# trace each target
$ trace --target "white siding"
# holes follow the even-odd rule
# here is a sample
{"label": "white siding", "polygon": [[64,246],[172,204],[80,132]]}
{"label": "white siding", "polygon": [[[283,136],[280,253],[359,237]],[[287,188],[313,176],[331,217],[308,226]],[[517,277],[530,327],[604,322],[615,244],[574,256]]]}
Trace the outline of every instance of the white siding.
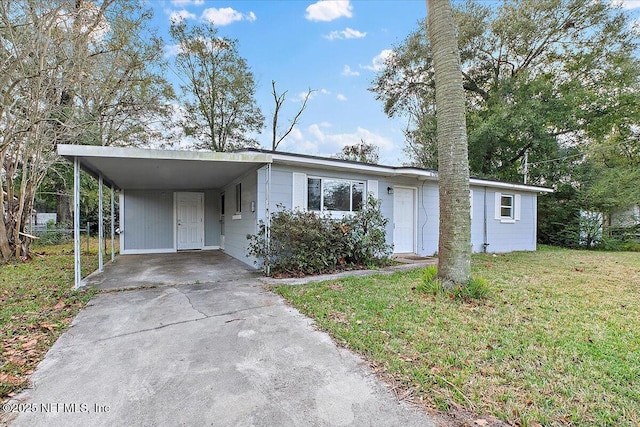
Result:
{"label": "white siding", "polygon": [[[225,232],[224,251],[235,258],[250,265],[254,264],[246,257],[247,253],[248,241],[246,237],[249,234],[255,234],[257,230],[258,194],[257,181],[257,171],[251,171],[228,185],[221,191],[225,191]],[[235,215],[235,189],[237,183],[241,183],[241,211],[239,215]],[[256,208],[255,212],[251,212],[251,203],[256,202]]]}

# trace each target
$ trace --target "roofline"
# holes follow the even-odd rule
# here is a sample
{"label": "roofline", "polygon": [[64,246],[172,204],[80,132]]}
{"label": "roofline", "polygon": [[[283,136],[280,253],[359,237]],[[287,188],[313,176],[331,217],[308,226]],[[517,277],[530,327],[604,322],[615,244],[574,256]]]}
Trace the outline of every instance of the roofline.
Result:
{"label": "roofline", "polygon": [[[267,154],[271,154],[274,163],[290,163],[306,165],[323,166],[331,166],[389,176],[405,176],[414,177],[418,179],[437,181],[438,176],[437,170],[408,166],[397,166],[377,165],[342,159],[337,159],[311,155],[294,153],[288,153],[268,150],[256,149],[245,149],[237,152],[255,152]],[[531,192],[554,193],[553,189],[548,187],[529,185],[474,177],[470,177],[469,181],[470,185],[495,188],[503,188]]]}
{"label": "roofline", "polygon": [[530,185],[526,184],[511,183],[502,181],[497,181],[485,179],[477,178],[470,178],[470,184],[486,187],[499,188],[505,188],[524,191],[533,192],[553,193],[554,189],[547,187]]}
{"label": "roofline", "polygon": [[[220,161],[264,164],[275,163],[325,167],[362,172],[391,177],[402,176],[413,177],[419,180],[438,181],[438,174],[436,170],[409,166],[393,166],[370,164],[349,160],[294,153],[289,153],[259,149],[246,149],[229,152],[196,151],[178,150],[148,149],[133,147],[121,147],[59,144],[57,150],[58,154],[72,161],[74,157],[85,158],[99,157],[104,158],[127,158],[157,160],[203,161]],[[532,192],[553,193],[553,189],[546,187],[500,181],[480,178],[470,177],[470,185]],[[97,177],[97,172],[92,170],[86,163],[81,162],[84,169]]]}
{"label": "roofline", "polygon": [[133,158],[138,159],[163,160],[209,161],[218,161],[262,163],[272,163],[272,157],[270,154],[262,153],[228,152],[195,151],[179,150],[148,149],[133,147],[121,147],[80,145],[57,144],[57,148],[58,154],[66,158],[81,157]]}

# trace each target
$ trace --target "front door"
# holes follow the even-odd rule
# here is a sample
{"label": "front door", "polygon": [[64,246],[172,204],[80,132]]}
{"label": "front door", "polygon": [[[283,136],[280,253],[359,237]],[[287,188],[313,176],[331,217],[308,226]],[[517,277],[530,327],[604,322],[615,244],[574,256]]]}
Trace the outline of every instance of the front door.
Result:
{"label": "front door", "polygon": [[204,229],[204,194],[195,192],[179,192],[176,197],[177,209],[177,250],[202,249],[203,245]]}
{"label": "front door", "polygon": [[394,187],[394,206],[393,210],[394,218],[394,230],[393,234],[394,244],[394,253],[415,253],[415,248],[414,243],[416,235],[415,226],[415,189],[411,188]]}

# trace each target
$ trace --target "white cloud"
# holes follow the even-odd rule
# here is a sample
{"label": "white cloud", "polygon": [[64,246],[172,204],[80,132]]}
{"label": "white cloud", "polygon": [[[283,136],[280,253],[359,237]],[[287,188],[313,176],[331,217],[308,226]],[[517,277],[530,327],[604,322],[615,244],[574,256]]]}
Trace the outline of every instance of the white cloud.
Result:
{"label": "white cloud", "polygon": [[322,129],[328,126],[321,124],[312,124],[307,129],[310,136],[316,139],[318,143],[322,143],[320,153],[323,155],[332,155],[338,153],[345,145],[353,145],[359,143],[363,140],[368,143],[377,146],[382,151],[389,152],[395,149],[393,141],[388,138],[376,134],[362,127],[357,127],[356,131],[352,133],[347,133],[329,134]]}
{"label": "white cloud", "polygon": [[358,76],[361,74],[357,71],[355,71],[351,69],[349,65],[345,65],[342,72],[342,75],[347,76]]}
{"label": "white cloud", "polygon": [[[313,99],[315,98],[319,95],[329,95],[332,93],[331,92],[324,88],[317,90],[312,90],[312,92],[310,96],[309,95],[309,99]],[[307,92],[305,91],[306,92],[301,92],[298,94],[296,99],[299,101],[304,101],[305,97],[307,96]]]}
{"label": "white cloud", "polygon": [[385,63],[387,59],[394,55],[393,50],[385,49],[372,59],[372,63],[369,65],[361,65],[361,68],[377,72],[381,70],[385,67]]}
{"label": "white cloud", "polygon": [[297,141],[301,141],[303,140],[303,136],[302,131],[301,131],[297,128],[294,127],[294,128],[289,135],[288,138],[290,138],[293,140]]}
{"label": "white cloud", "polygon": [[364,38],[367,33],[352,29],[348,27],[344,30],[340,31],[333,31],[329,34],[323,37],[329,40],[354,39]]}
{"label": "white cloud", "polygon": [[169,14],[169,18],[172,23],[178,23],[184,21],[182,20],[191,19],[195,19],[196,15],[183,9],[184,10],[176,11],[171,11]]}
{"label": "white cloud", "polygon": [[170,45],[165,45],[164,48],[164,54],[165,58],[175,56],[181,52],[182,52],[182,46],[179,44],[174,44]]}
{"label": "white cloud", "polygon": [[320,127],[318,124],[312,124],[307,129],[310,134],[316,139],[320,141],[324,141],[325,136]]}
{"label": "white cloud", "polygon": [[341,151],[344,146],[357,144],[363,140],[378,147],[383,158],[385,153],[393,153],[396,148],[391,140],[362,127],[357,127],[354,133],[338,133],[334,134],[330,133],[332,127],[330,123],[326,122],[315,123],[305,128],[295,128],[288,138],[284,140],[278,150],[283,151],[330,157],[335,155]]}
{"label": "white cloud", "polygon": [[320,0],[306,8],[306,13],[305,18],[312,21],[331,21],[343,17],[352,18],[352,6],[349,0]]}
{"label": "white cloud", "polygon": [[611,3],[616,6],[620,6],[625,9],[635,9],[640,8],[640,0],[612,0]]}
{"label": "white cloud", "polygon": [[171,3],[175,6],[183,7],[189,5],[200,5],[204,4],[204,0],[171,0]]}
{"label": "white cloud", "polygon": [[347,101],[347,97],[346,96],[342,94],[338,94],[336,97],[337,100],[342,101]]}
{"label": "white cloud", "polygon": [[249,12],[248,14],[244,14],[229,7],[224,8],[208,8],[203,11],[201,18],[204,21],[220,26],[228,25],[234,22],[245,20],[252,22],[257,19],[254,12]]}

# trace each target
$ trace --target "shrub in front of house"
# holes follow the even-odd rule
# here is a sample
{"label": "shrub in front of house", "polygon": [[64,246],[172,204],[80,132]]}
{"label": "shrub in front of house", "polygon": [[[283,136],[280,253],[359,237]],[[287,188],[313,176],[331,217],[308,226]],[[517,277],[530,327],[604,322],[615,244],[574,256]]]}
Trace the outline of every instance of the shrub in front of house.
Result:
{"label": "shrub in front of house", "polygon": [[351,215],[347,215],[337,220],[327,213],[295,211],[283,208],[272,215],[269,228],[261,221],[258,234],[246,236],[249,241],[248,250],[249,255],[262,260],[265,273],[269,275],[278,275],[295,276],[326,273],[348,268],[380,266],[388,262],[391,252],[391,246],[386,243],[385,228],[388,220],[381,215],[380,208],[380,201],[370,197],[365,208]]}

